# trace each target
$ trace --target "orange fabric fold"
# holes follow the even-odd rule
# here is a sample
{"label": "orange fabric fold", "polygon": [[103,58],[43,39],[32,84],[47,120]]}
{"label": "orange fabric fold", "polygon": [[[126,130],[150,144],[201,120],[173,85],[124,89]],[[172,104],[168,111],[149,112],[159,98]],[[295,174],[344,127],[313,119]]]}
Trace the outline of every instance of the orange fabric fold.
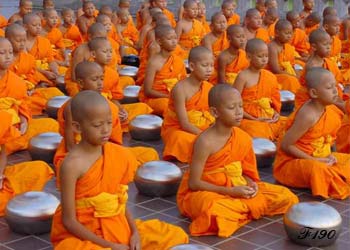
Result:
{"label": "orange fabric fold", "polygon": [[307,55],[310,51],[310,44],[308,41],[308,37],[304,30],[298,28],[294,29],[294,30],[292,39],[290,43],[295,49],[298,53],[307,53]]}
{"label": "orange fabric fold", "polygon": [[194,19],[192,23],[192,27],[191,30],[186,33],[182,33],[180,37],[179,38],[179,42],[178,42],[182,48],[189,51],[192,48],[196,46],[200,45],[201,40],[204,36],[206,34],[205,30],[200,21]]}
{"label": "orange fabric fold", "polygon": [[225,31],[212,45],[212,51],[216,59],[221,52],[229,47],[229,42],[227,38],[227,34]]}
{"label": "orange fabric fold", "polygon": [[238,14],[234,13],[227,21],[227,26],[234,25],[234,24],[239,25],[240,23],[240,16]]}

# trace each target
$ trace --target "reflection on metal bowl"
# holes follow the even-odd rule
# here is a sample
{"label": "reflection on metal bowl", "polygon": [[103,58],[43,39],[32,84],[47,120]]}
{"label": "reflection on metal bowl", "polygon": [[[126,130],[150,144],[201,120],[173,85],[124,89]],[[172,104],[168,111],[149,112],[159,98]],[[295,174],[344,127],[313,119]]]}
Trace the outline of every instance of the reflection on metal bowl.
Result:
{"label": "reflection on metal bowl", "polygon": [[65,80],[64,75],[59,75],[56,79],[56,87],[61,91],[64,93],[66,93],[65,82]]}
{"label": "reflection on metal bowl", "polygon": [[47,133],[43,133],[36,136],[31,139],[29,143],[29,148],[28,150],[32,158],[32,160],[41,160],[46,162],[47,163],[52,163],[56,150],[62,139],[62,136],[58,133],[49,132]]}
{"label": "reflection on metal bowl", "polygon": [[332,207],[324,203],[318,202],[302,202],[292,206],[284,216],[284,227],[290,239],[299,244],[316,247],[332,245],[341,233],[342,223],[342,218],[338,212]]}
{"label": "reflection on metal bowl", "polygon": [[133,77],[133,78],[137,76],[138,68],[133,66],[125,66],[119,70],[119,75],[122,76],[126,76]]}
{"label": "reflection on metal bowl", "polygon": [[164,161],[152,161],[146,163],[139,167],[136,173],[135,178],[135,184],[140,193],[146,195],[146,196],[157,197],[167,196],[176,194],[179,185],[182,177],[182,173],[180,168],[174,164],[170,162]]}
{"label": "reflection on metal bowl", "polygon": [[140,115],[135,117],[129,124],[129,131],[132,138],[136,140],[146,141],[153,140],[159,140],[160,138],[160,133],[163,120],[159,117],[158,116],[149,114],[150,115]]}
{"label": "reflection on metal bowl", "polygon": [[281,112],[288,113],[289,113],[293,112],[294,108],[295,99],[295,95],[291,92],[286,90],[281,90],[280,92],[281,104],[282,102]]}
{"label": "reflection on metal bowl", "polygon": [[207,246],[195,244],[182,244],[180,245],[174,246],[169,249],[170,250],[212,250],[214,249]]}
{"label": "reflection on metal bowl", "polygon": [[267,139],[263,138],[254,138],[253,141],[253,147],[257,162],[259,168],[269,167],[272,166],[276,152],[276,145],[271,141]]}
{"label": "reflection on metal bowl", "polygon": [[123,56],[122,60],[122,64],[125,65],[133,66],[135,67],[139,67],[140,63],[139,57],[136,55],[126,55],[128,56]]}
{"label": "reflection on metal bowl", "polygon": [[138,95],[139,97],[139,92],[141,88],[140,86],[134,85],[129,85],[131,86],[126,86],[123,91],[123,94],[124,96],[122,100],[120,100],[121,103],[126,104],[135,103],[139,102]]}
{"label": "reflection on metal bowl", "polygon": [[60,202],[55,196],[49,193],[43,192],[27,192],[22,194],[15,196],[7,205],[5,212],[5,218],[11,230],[14,232],[22,234],[41,234],[50,232],[51,228],[52,220],[54,213]]}
{"label": "reflection on metal bowl", "polygon": [[59,108],[64,105],[64,103],[70,99],[70,97],[68,96],[57,96],[55,97],[54,97],[49,100],[48,101],[46,105],[46,112],[50,118],[57,119],[57,113]]}

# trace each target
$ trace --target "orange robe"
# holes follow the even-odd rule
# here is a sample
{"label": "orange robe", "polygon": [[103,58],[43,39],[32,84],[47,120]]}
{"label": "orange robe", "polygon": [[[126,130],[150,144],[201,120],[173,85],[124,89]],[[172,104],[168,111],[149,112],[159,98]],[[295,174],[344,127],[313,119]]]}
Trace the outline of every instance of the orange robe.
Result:
{"label": "orange robe", "polygon": [[[239,72],[249,67],[249,61],[246,54],[245,50],[239,49],[238,51],[238,55],[233,59],[231,63],[226,66],[225,71],[225,82],[229,84],[233,85],[234,82]],[[216,84],[218,80],[218,61],[217,63],[216,61],[214,66],[215,70],[212,76],[209,81],[213,84]]]}
{"label": "orange robe", "polygon": [[[76,183],[75,198],[76,216],[78,221],[91,232],[108,241],[116,243],[129,244],[131,234],[131,230],[126,215],[126,208],[128,184],[132,181],[135,174],[137,164],[133,156],[124,148],[118,145],[111,143],[106,143],[103,147],[103,154]],[[180,228],[155,220],[144,222],[136,221],[140,233],[142,245],[142,249],[148,250],[159,249],[166,249],[177,244],[188,242],[188,236]],[[96,249],[107,249],[88,241],[79,239],[65,229],[62,219],[62,209],[60,205],[57,209],[53,218],[53,223],[51,231],[51,240],[56,250],[70,249],[73,245],[75,250]],[[119,202],[107,202],[113,199]]]}
{"label": "orange robe", "polygon": [[8,23],[7,19],[3,16],[1,14],[0,16],[0,29],[2,29],[6,27]]}
{"label": "orange robe", "polygon": [[227,38],[227,34],[225,31],[212,45],[212,51],[214,55],[215,58],[219,57],[218,56],[221,52],[229,47],[229,42]]}
{"label": "orange robe", "polygon": [[5,75],[0,81],[0,110],[7,110],[12,113],[13,119],[13,124],[18,130],[20,125],[19,114],[27,119],[28,123],[27,131],[22,135],[14,137],[8,140],[5,145],[7,154],[11,154],[15,152],[20,150],[24,150],[28,148],[28,144],[30,139],[38,134],[46,132],[58,132],[58,124],[55,120],[48,118],[35,119],[31,119],[31,114],[29,106],[26,83],[18,76],[13,73],[14,72],[8,70]]}
{"label": "orange robe", "polygon": [[27,89],[29,93],[30,108],[33,115],[41,115],[46,106],[47,101],[52,98],[56,96],[62,96],[64,95],[60,90],[55,87],[41,88],[34,88],[40,81],[45,81],[45,77],[41,73],[37,71],[36,67],[35,58],[31,54],[24,52],[20,52],[18,56],[12,64],[9,69],[24,80],[26,81],[27,85]]}
{"label": "orange robe", "polygon": [[83,38],[78,27],[75,25],[70,25],[63,34],[63,42],[65,43],[65,47],[70,49],[73,50],[83,42]]}
{"label": "orange robe", "polygon": [[256,34],[255,38],[258,38],[264,41],[265,43],[269,43],[270,41],[270,39],[269,34],[267,30],[263,28],[259,28],[256,32]]}
{"label": "orange robe", "polygon": [[234,13],[227,21],[227,26],[234,25],[234,24],[239,25],[240,23],[240,16],[238,14]]}
{"label": "orange robe", "polygon": [[166,15],[169,20],[172,27],[175,28],[176,26],[176,21],[173,13],[167,9],[162,9],[163,14]]}
{"label": "orange robe", "polygon": [[46,34],[46,38],[50,41],[54,56],[55,59],[60,61],[64,61],[64,57],[60,50],[65,48],[66,47],[63,39],[63,35],[61,31],[57,28],[53,28]]}
{"label": "orange robe", "polygon": [[[161,132],[162,137],[164,144],[163,158],[166,160],[168,159],[175,158],[182,162],[188,162],[192,145],[197,135],[184,131],[182,128],[175,112],[174,101],[170,96],[169,101],[169,106],[165,114]],[[205,81],[201,83],[201,89],[191,97],[185,104],[189,122],[195,126],[203,130],[210,126],[214,121],[214,119],[209,112],[208,97],[209,91],[213,86],[208,82]]]}
{"label": "orange robe", "polygon": [[[186,71],[183,59],[178,56],[171,54],[168,59],[161,69],[157,72],[156,72],[152,87],[152,89],[168,95],[175,84],[186,77]],[[144,86],[142,86],[139,95],[139,100],[149,105],[153,110],[155,114],[163,115],[168,105],[169,98],[154,98],[146,96],[144,92]]]}
{"label": "orange robe", "polygon": [[[327,157],[331,154],[337,159],[337,163],[331,166],[316,160],[306,159],[299,159],[286,153],[279,147],[274,164],[274,177],[281,183],[288,186],[300,188],[311,188],[312,194],[316,196],[320,196],[324,198],[346,199],[350,194],[350,154],[331,153],[331,146],[335,139],[337,132],[341,126],[342,112],[332,105],[326,107],[325,111],[320,118],[295,144],[298,149],[311,156],[316,157]],[[299,109],[291,115],[286,124],[286,129],[290,128],[294,122],[295,116]]]}
{"label": "orange robe", "polygon": [[266,30],[267,30],[269,37],[270,40],[273,40],[275,36],[275,26],[278,20],[275,21],[275,22],[268,26]]}
{"label": "orange robe", "polygon": [[201,40],[204,36],[206,33],[204,28],[200,21],[196,20],[198,19],[193,19],[192,26],[191,30],[190,30],[186,33],[182,33],[179,38],[179,42],[178,42],[182,48],[188,51],[192,48],[196,46],[200,45]]}
{"label": "orange robe", "polygon": [[[251,87],[245,87],[242,92],[243,107],[244,111],[254,117],[272,118],[275,111],[279,113],[281,108],[280,94],[276,77],[269,71],[262,69],[260,72],[260,76],[259,80],[257,84]],[[271,140],[275,140],[278,138],[281,128],[281,120],[275,123],[271,123],[265,122],[246,119],[243,119],[241,123],[240,128],[245,131],[253,137],[257,137],[266,138]]]}
{"label": "orange robe", "polygon": [[279,66],[285,71],[289,73],[287,74],[275,74],[280,85],[282,90],[287,90],[296,93],[299,88],[300,88],[300,84],[293,67],[295,63],[295,57],[296,53],[294,47],[287,43],[285,43],[283,48],[281,52],[279,52],[278,57]]}
{"label": "orange robe", "polygon": [[304,53],[308,54],[310,51],[310,44],[308,41],[308,37],[306,34],[304,30],[298,28],[294,29],[294,30],[292,39],[290,43],[295,49],[298,53]]}
{"label": "orange robe", "polygon": [[[193,191],[188,187],[189,175],[188,170],[184,175],[177,194],[177,202],[180,212],[184,215],[191,218],[192,222],[189,229],[192,236],[208,235],[217,235],[220,237],[228,237],[244,225],[248,223],[253,219],[258,219],[264,216],[271,216],[284,213],[294,204],[298,202],[298,198],[290,191],[284,187],[267,183],[261,182],[259,176],[250,136],[238,128],[233,127],[231,136],[225,145],[218,151],[210,155],[206,161],[201,179],[212,184],[229,188],[235,186],[246,185],[243,178],[242,174],[249,177],[258,184],[258,193],[254,198],[248,199],[242,199],[207,191]],[[236,177],[230,178],[231,173]]]}
{"label": "orange robe", "polygon": [[305,27],[305,29],[304,29],[307,36],[309,36],[310,35],[312,31],[319,29],[320,25],[321,24],[316,24],[313,26],[309,27]]}
{"label": "orange robe", "polygon": [[211,32],[211,30],[210,26],[207,21],[206,18],[206,16],[204,16],[200,19],[198,19],[201,23],[205,30],[205,34],[207,34]]}
{"label": "orange robe", "polygon": [[338,36],[332,36],[332,42],[331,47],[330,58],[336,62],[336,63],[340,62],[341,51],[342,47],[342,43]]}

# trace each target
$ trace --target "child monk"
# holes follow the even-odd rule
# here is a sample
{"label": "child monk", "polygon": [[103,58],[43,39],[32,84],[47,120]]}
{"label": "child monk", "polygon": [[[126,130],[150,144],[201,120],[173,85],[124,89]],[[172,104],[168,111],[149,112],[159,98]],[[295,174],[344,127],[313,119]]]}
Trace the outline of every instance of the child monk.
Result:
{"label": "child monk", "polygon": [[331,147],[335,139],[337,132],[341,125],[341,121],[343,113],[333,105],[338,98],[336,85],[336,81],[332,73],[323,68],[313,68],[307,71],[306,78],[306,82],[310,99],[295,112],[290,117],[286,124],[286,132],[281,141],[274,164],[274,177],[281,183],[288,186],[300,188],[310,188],[314,196],[320,196],[324,198],[346,199],[350,193],[350,154],[331,153]]}
{"label": "child monk", "polygon": [[204,27],[205,31],[206,34],[210,32],[211,32],[210,26],[207,21],[206,16],[206,8],[205,3],[200,1],[198,4],[198,10],[197,17],[195,18],[201,22],[203,27]]}
{"label": "child monk", "polygon": [[165,14],[167,16],[171,24],[171,26],[175,28],[176,24],[175,18],[172,12],[167,9],[167,0],[150,0],[150,6],[153,8],[160,8],[164,15]]}
{"label": "child monk", "polygon": [[190,49],[194,47],[199,45],[201,41],[205,34],[205,30],[201,23],[196,19],[198,7],[198,5],[195,0],[185,0],[184,5],[183,3],[184,9],[184,17],[177,24],[175,29],[179,42],[180,46],[184,49],[189,52]]}
{"label": "child monk", "polygon": [[301,22],[304,28],[305,26],[306,28],[305,22],[306,18],[313,12],[314,4],[315,6],[314,0],[303,0],[303,9],[300,13]]}
{"label": "child monk", "polygon": [[313,31],[319,28],[320,27],[321,17],[318,12],[313,12],[305,18],[304,23],[305,29],[304,29],[307,35],[310,35],[312,31]]}
{"label": "child monk", "polygon": [[117,30],[120,35],[121,40],[121,45],[126,47],[122,52],[123,55],[127,55],[131,54],[138,55],[138,51],[134,48],[136,48],[136,44],[139,38],[139,33],[135,26],[134,26],[133,22],[130,22],[130,18],[129,17],[130,15],[128,10],[124,8],[122,8],[117,11],[117,16],[119,21],[116,27]]}
{"label": "child monk", "polygon": [[61,13],[63,21],[62,25],[59,28],[61,31],[63,35],[63,41],[65,44],[66,48],[73,50],[83,42],[83,40],[82,36],[78,27],[75,23],[75,15],[73,10],[68,8],[64,8]]}
{"label": "child monk", "polygon": [[60,177],[62,203],[57,209],[53,219],[51,234],[51,240],[56,250],[74,247],[74,249],[142,249],[167,249],[174,245],[188,242],[188,237],[180,228],[155,220],[144,222],[134,220],[126,205],[128,185],[133,179],[137,164],[132,154],[122,146],[108,142],[112,129],[112,117],[110,108],[105,98],[95,91],[83,91],[72,99],[71,104],[72,123],[74,131],[81,134],[81,140],[67,155],[60,169]]}
{"label": "child monk", "polygon": [[85,40],[86,42],[87,38],[87,33],[88,29],[96,20],[95,9],[96,11],[95,6],[93,2],[89,0],[84,0],[83,2],[82,9],[84,14],[78,17],[77,22],[78,27],[80,31],[80,32]]}
{"label": "child monk", "polygon": [[293,30],[293,35],[291,40],[290,43],[295,49],[301,57],[303,61],[308,59],[310,48],[310,44],[308,41],[308,37],[303,29],[301,29],[301,20],[299,15],[297,11],[288,11],[286,15],[286,19],[292,24]]}
{"label": "child monk", "polygon": [[24,28],[26,29],[27,38],[26,41],[26,49],[31,55],[35,57],[36,61],[37,70],[46,77],[45,82],[49,83],[53,86],[59,73],[59,66],[54,58],[54,54],[49,40],[41,35],[42,30],[40,17],[33,13],[29,13],[24,16],[23,21]]}
{"label": "child monk", "polygon": [[[55,5],[54,0],[43,0],[42,2],[42,6],[43,10],[35,13],[42,19],[42,26],[45,26],[46,22],[46,20],[44,18],[45,13],[44,12],[49,9],[55,9]],[[57,22],[60,23],[60,20]]]}
{"label": "child monk", "polygon": [[265,0],[256,0],[255,7],[259,12],[262,18],[265,16],[266,9],[265,4]]}
{"label": "child monk", "polygon": [[[60,125],[60,132],[63,138],[57,150],[54,158],[54,162],[56,169],[56,173],[59,173],[59,169],[63,160],[66,155],[80,140],[79,134],[74,133],[72,126],[71,107],[69,99],[58,111],[57,119]],[[103,89],[104,75],[103,68],[95,62],[84,61],[84,62],[79,63],[75,69],[80,91],[89,90],[95,91],[103,95]],[[122,134],[123,133],[119,116],[119,109],[117,105],[106,98],[111,110],[112,118],[112,132],[109,141],[117,144],[122,145],[123,141]],[[130,147],[129,149],[135,157],[139,165],[148,161],[159,160],[158,154],[153,148],[139,147]]]}
{"label": "child monk", "polygon": [[12,115],[5,110],[0,109],[0,118],[1,122],[0,127],[0,201],[0,215],[1,217],[5,215],[5,209],[8,202],[16,195],[30,191],[41,191],[44,187],[46,183],[54,174],[52,170],[45,162],[38,161],[25,162],[9,166],[7,163],[7,157],[5,145],[7,141],[12,139],[15,134],[20,132],[12,125],[13,118]]}
{"label": "child monk", "polygon": [[238,75],[233,86],[241,93],[243,102],[243,119],[239,127],[253,137],[260,137],[275,140],[278,138],[281,129],[280,114],[281,102],[277,79],[271,72],[264,69],[267,63],[268,51],[267,45],[261,39],[252,39],[247,42],[246,50],[250,63],[248,69],[241,71]]}
{"label": "child monk", "polygon": [[249,62],[247,58],[246,53],[244,49],[246,45],[246,39],[245,34],[243,28],[239,25],[230,25],[227,30],[227,37],[229,42],[229,46],[227,49],[220,53],[217,63],[215,65],[217,72],[210,78],[210,82],[214,84],[219,83],[227,83],[232,85],[236,79],[237,75],[240,71],[245,69],[249,66]]}
{"label": "child monk", "polygon": [[339,18],[335,15],[326,15],[323,20],[323,27],[326,32],[330,35],[332,41],[331,46],[331,50],[330,55],[331,59],[335,61],[336,63],[340,63],[340,56],[342,44],[341,40],[340,40],[338,35],[339,35],[340,22]]}
{"label": "child monk", "polygon": [[238,128],[243,117],[242,100],[238,91],[228,84],[218,84],[212,88],[209,94],[209,108],[215,119],[215,123],[196,138],[194,145],[189,170],[184,175],[177,194],[177,202],[180,212],[184,215],[191,218],[192,222],[189,229],[192,236],[209,235],[217,235],[221,237],[228,237],[244,225],[254,219],[258,219],[265,215],[270,216],[284,213],[293,205],[298,202],[298,198],[290,191],[284,187],[263,182],[260,179],[253,150],[252,139],[247,133]]}
{"label": "child monk", "polygon": [[169,26],[163,25],[156,28],[155,33],[156,40],[161,48],[161,51],[150,58],[147,65],[144,82],[139,95],[141,101],[149,105],[153,109],[155,114],[163,115],[168,105],[170,91],[176,83],[186,77],[186,69],[182,58],[173,53],[177,45],[177,36],[174,29],[169,28]]}
{"label": "child monk", "polygon": [[13,61],[13,49],[11,43],[5,38],[0,38],[0,52],[1,57],[0,64],[0,104],[1,102],[0,110],[5,110],[12,115],[12,124],[17,133],[8,140],[5,145],[7,154],[11,154],[17,151],[27,149],[30,139],[38,134],[46,132],[58,132],[58,125],[55,120],[48,118],[32,119],[29,103],[26,83],[21,78],[11,71],[9,69]]}
{"label": "child monk", "polygon": [[275,26],[277,22],[279,17],[277,8],[267,8],[265,15],[263,18],[262,23],[262,28],[266,29],[268,31],[269,39],[272,40],[274,39],[275,35]]}
{"label": "child monk", "polygon": [[286,20],[280,20],[276,23],[275,30],[275,39],[268,45],[269,49],[268,57],[269,57],[268,65],[271,72],[275,74],[280,85],[281,89],[290,91],[294,93],[300,88],[300,84],[295,72],[294,67],[295,61],[295,57],[296,53],[294,47],[289,44],[291,40],[293,34],[293,30],[292,26],[290,22]]}
{"label": "child monk", "polygon": [[19,11],[11,16],[8,20],[8,23],[13,23],[19,21],[23,21],[23,17],[27,14],[32,12],[32,6],[33,4],[31,0],[19,0]]}
{"label": "child monk", "polygon": [[13,50],[13,55],[14,59],[9,69],[26,82],[27,88],[27,92],[29,96],[30,105],[31,113],[34,115],[38,115],[42,114],[46,106],[47,101],[53,97],[58,96],[63,96],[64,94],[59,90],[55,87],[45,87],[45,83],[42,82],[46,79],[41,73],[37,71],[36,67],[35,58],[30,54],[26,52],[25,43],[26,45],[26,32],[24,28],[20,25],[15,23],[8,26],[6,30],[5,37],[11,42]]}
{"label": "child monk", "polygon": [[227,27],[227,22],[225,17],[221,12],[217,12],[213,16],[212,15],[210,27],[211,25],[211,32],[204,36],[204,37],[201,42],[202,45],[207,48],[213,53],[215,59],[223,50],[224,50],[228,47],[229,43],[227,39],[227,35],[226,31]]}
{"label": "child monk", "polygon": [[227,21],[227,24],[228,26],[234,24],[240,24],[240,16],[236,13],[235,12],[236,7],[236,2],[233,0],[225,0],[222,2],[221,9],[222,13],[225,17]]}
{"label": "child monk", "polygon": [[260,14],[258,10],[254,8],[247,10],[244,23],[245,23],[244,29],[247,40],[253,39],[254,38],[258,38],[266,42],[269,42],[270,40],[268,33],[266,29],[262,28],[262,19]]}
{"label": "child monk", "polygon": [[213,70],[214,59],[211,51],[204,47],[199,46],[191,49],[189,56],[189,66],[191,70],[190,76],[183,80],[177,83],[171,92],[169,99],[169,105],[164,117],[161,133],[165,147],[164,148],[163,157],[165,160],[175,158],[182,162],[188,162],[192,145],[197,135],[210,126],[214,121],[213,117],[209,112],[208,99],[208,93],[213,86],[207,81]]}

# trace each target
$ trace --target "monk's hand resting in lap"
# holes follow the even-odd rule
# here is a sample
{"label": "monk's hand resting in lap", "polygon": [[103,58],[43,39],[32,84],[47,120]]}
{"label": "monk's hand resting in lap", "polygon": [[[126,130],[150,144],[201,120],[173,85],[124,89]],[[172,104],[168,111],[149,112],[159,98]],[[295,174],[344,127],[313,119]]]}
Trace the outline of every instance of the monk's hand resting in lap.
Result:
{"label": "monk's hand resting in lap", "polygon": [[275,111],[273,117],[267,121],[270,123],[275,123],[279,120],[280,114],[279,113]]}
{"label": "monk's hand resting in lap", "polygon": [[124,122],[128,119],[128,114],[126,110],[121,108],[119,110],[119,115],[118,113],[121,122],[123,123]]}
{"label": "monk's hand resting in lap", "polygon": [[115,244],[117,243],[113,244],[110,246],[111,250],[130,250],[129,246],[122,244]]}
{"label": "monk's hand resting in lap", "polygon": [[56,74],[50,71],[43,71],[43,74],[50,80],[55,80],[57,76]]}
{"label": "monk's hand resting in lap", "polygon": [[26,118],[24,116],[20,115],[20,131],[21,135],[25,134],[28,128],[28,122]]}
{"label": "monk's hand resting in lap", "polygon": [[130,250],[140,250],[141,248],[141,244],[140,237],[138,232],[134,232],[131,236],[130,241]]}
{"label": "monk's hand resting in lap", "polygon": [[248,198],[246,199],[253,197],[253,196],[256,192],[257,191],[253,188],[249,186],[234,186],[236,187],[231,187],[229,191],[229,195],[235,198]]}
{"label": "monk's hand resting in lap", "polygon": [[329,166],[331,166],[337,163],[337,159],[332,155],[327,156],[329,157],[320,158],[316,158],[316,160],[327,164]]}

